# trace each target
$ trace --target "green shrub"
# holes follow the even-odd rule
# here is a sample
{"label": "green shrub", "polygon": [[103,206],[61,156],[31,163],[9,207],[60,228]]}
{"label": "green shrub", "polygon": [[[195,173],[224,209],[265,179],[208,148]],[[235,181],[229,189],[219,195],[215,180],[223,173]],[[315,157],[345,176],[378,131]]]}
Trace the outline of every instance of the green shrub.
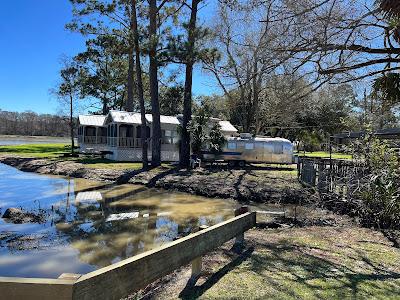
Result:
{"label": "green shrub", "polygon": [[394,150],[390,148],[386,142],[380,140],[372,135],[368,135],[364,141],[361,154],[364,159],[366,169],[362,178],[358,195],[361,201],[361,206],[359,214],[364,225],[369,226],[373,226],[381,229],[396,228],[400,228],[400,174],[399,170],[400,166],[398,158]]}
{"label": "green shrub", "polygon": [[221,125],[220,127],[219,123],[215,123],[215,124],[211,129],[209,136],[209,143],[210,151],[213,153],[221,153],[224,145],[226,142],[226,140],[221,130]]}

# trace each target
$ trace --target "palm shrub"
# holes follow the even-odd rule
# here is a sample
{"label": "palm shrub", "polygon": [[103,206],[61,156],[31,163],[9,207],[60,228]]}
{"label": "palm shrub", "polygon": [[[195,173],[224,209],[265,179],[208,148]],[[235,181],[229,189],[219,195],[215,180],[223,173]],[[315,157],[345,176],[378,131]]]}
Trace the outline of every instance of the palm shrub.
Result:
{"label": "palm shrub", "polygon": [[361,180],[358,195],[360,202],[359,215],[364,225],[376,227],[382,229],[391,229],[400,228],[400,166],[398,157],[394,150],[390,148],[386,142],[380,140],[370,133],[365,138],[361,149],[365,167],[365,174]]}
{"label": "palm shrub", "polygon": [[226,139],[223,134],[221,130],[221,127],[219,123],[215,123],[211,129],[209,136],[209,148],[212,153],[217,154],[222,152],[222,149],[225,143],[226,143]]}
{"label": "palm shrub", "polygon": [[387,35],[392,35],[396,41],[396,42],[400,43],[400,6],[398,2],[400,1],[396,0],[376,0],[375,2],[380,12],[385,18],[387,21],[389,26],[387,30]]}
{"label": "palm shrub", "polygon": [[188,125],[188,130],[191,135],[191,149],[193,153],[199,155],[207,140],[207,129],[209,122],[210,118],[210,114],[208,106],[202,104],[197,111],[197,115],[192,118]]}

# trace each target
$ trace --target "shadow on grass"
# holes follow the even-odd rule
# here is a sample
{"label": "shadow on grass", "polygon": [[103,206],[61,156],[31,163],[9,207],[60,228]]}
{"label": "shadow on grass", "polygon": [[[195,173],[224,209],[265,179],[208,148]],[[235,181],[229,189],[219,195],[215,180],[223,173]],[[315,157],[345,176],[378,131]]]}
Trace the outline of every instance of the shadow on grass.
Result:
{"label": "shadow on grass", "polygon": [[210,276],[203,284],[199,286],[195,286],[196,280],[189,280],[188,284],[184,288],[179,295],[179,298],[184,299],[195,299],[199,297],[205,293],[209,289],[213,286],[222,278],[228,273],[240,265],[240,264],[251,256],[255,248],[250,247],[240,255],[229,263]]}
{"label": "shadow on grass", "polygon": [[[272,242],[257,239],[251,243],[253,247],[210,276],[203,284],[196,286],[190,281],[178,296],[183,299],[197,299],[204,294],[208,298],[270,299],[399,299],[400,291],[400,278],[399,267],[395,262],[385,262],[384,258],[375,257],[363,248],[365,243],[359,243],[355,241],[347,241],[348,232],[342,235],[338,232],[338,237],[331,237],[325,240],[324,235],[318,236],[319,240],[311,240],[304,242],[300,240],[283,238]],[[333,240],[346,239],[346,246],[335,246]],[[380,249],[376,248],[377,253],[380,253]]]}
{"label": "shadow on grass", "polygon": [[261,251],[252,255],[249,270],[255,273],[282,297],[302,298],[306,295],[313,299],[334,299],[349,298],[356,299],[360,298],[371,299],[381,296],[390,298],[400,294],[400,282],[395,283],[395,289],[391,283],[400,279],[400,273],[391,270],[370,259],[367,254],[354,246],[346,245],[347,251],[352,251],[352,255],[346,252],[332,250],[318,244],[302,245],[295,244],[290,241],[284,240],[277,244],[264,244],[266,252]]}

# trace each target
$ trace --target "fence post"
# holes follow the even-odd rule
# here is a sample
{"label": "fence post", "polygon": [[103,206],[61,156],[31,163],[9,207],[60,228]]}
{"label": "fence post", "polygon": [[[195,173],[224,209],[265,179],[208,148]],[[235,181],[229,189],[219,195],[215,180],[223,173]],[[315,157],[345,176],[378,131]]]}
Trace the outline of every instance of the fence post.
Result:
{"label": "fence post", "polygon": [[[238,234],[235,239],[234,249],[242,249],[242,248],[244,244],[244,232],[242,232]],[[241,207],[235,210],[235,217],[245,213],[249,212],[249,210],[248,206],[241,206]]]}
{"label": "fence post", "polygon": [[297,156],[297,171],[298,179],[301,178],[301,160],[300,156]]}
{"label": "fence post", "polygon": [[191,262],[192,266],[192,269],[191,280],[195,280],[200,276],[202,268],[202,258],[201,256],[196,258]]}
{"label": "fence post", "polygon": [[[191,262],[192,271],[190,280],[192,281],[196,281],[199,276],[200,276],[202,268],[202,258],[201,256],[196,258]],[[208,228],[208,226],[206,225],[200,225],[195,232],[203,230]]]}

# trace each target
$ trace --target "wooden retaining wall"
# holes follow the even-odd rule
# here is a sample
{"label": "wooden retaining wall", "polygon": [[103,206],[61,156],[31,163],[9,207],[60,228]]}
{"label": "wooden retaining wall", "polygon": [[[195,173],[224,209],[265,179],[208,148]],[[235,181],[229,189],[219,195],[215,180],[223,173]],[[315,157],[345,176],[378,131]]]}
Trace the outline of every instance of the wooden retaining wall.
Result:
{"label": "wooden retaining wall", "polygon": [[53,279],[31,278],[2,277],[1,277],[0,278],[0,299],[4,299],[11,300],[15,299],[38,300],[56,299],[63,300],[68,300],[72,299],[73,283],[74,285],[75,280],[67,279]]}
{"label": "wooden retaining wall", "polygon": [[256,225],[256,212],[248,212],[221,223],[207,228],[170,243],[119,262],[84,275],[68,274],[63,275],[58,279],[47,279],[13,278],[0,277],[0,296],[5,299],[38,299],[42,300],[53,299],[99,299],[118,299],[143,288],[157,279],[170,273],[176,269],[191,262],[194,273],[198,273],[201,266],[201,256],[220,246],[229,240],[236,237],[238,241],[242,241],[244,232]]}

